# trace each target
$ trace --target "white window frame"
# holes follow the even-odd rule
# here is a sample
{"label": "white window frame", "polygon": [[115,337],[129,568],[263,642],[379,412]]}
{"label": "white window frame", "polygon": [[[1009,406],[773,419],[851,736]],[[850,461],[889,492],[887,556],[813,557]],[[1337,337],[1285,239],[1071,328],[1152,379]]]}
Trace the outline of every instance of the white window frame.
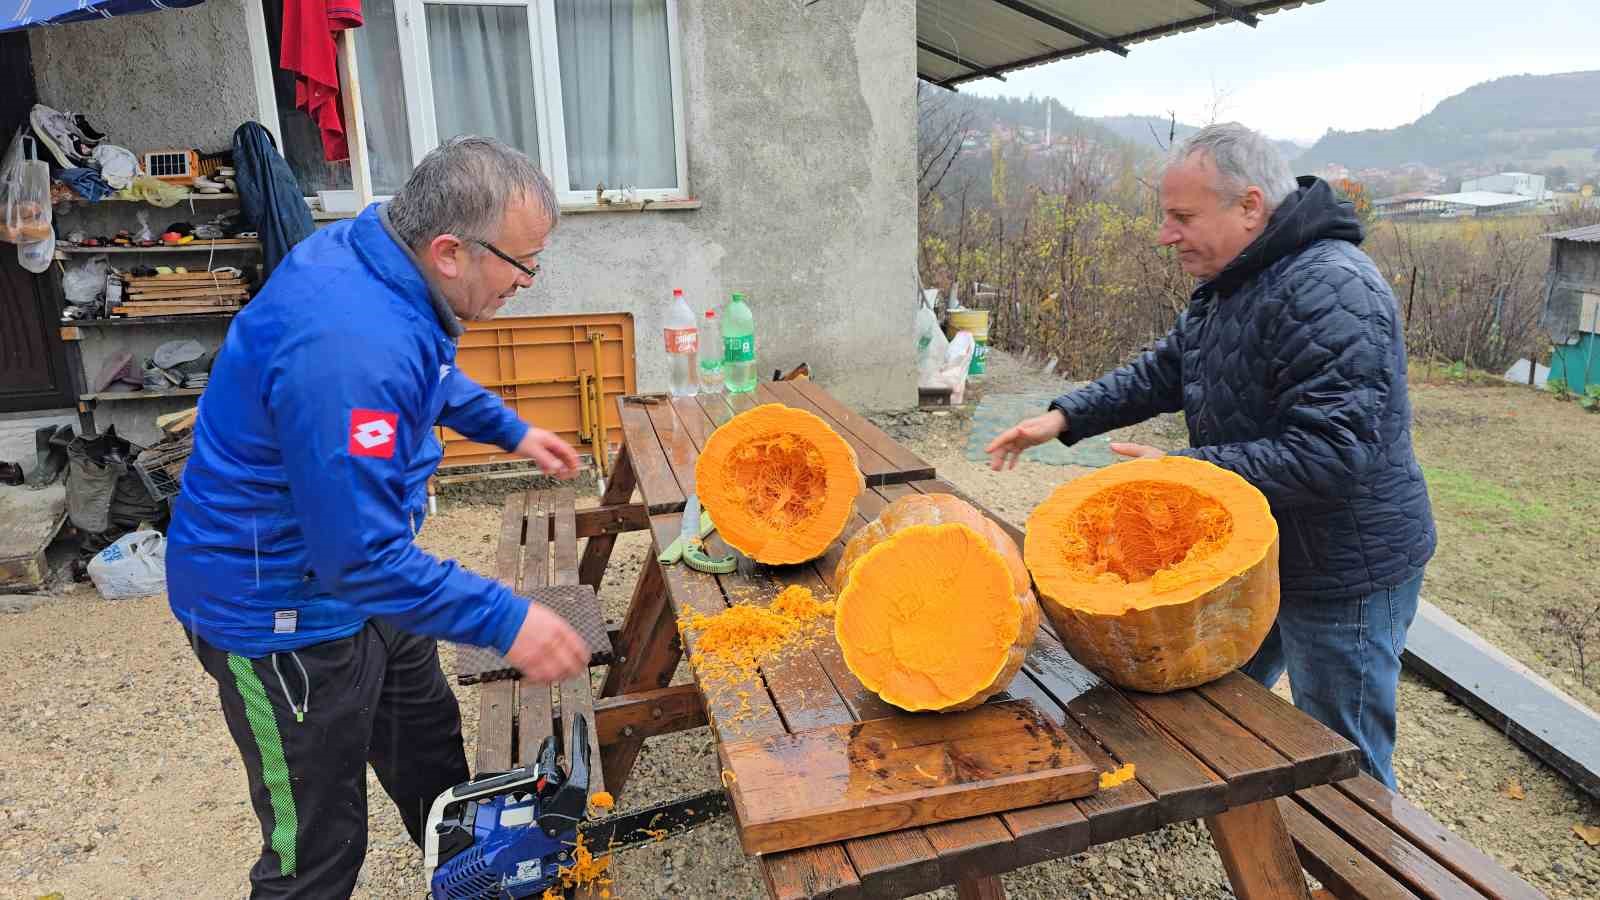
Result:
{"label": "white window frame", "polygon": [[[554,0],[392,0],[396,5],[396,21],[411,150],[414,164],[438,145],[424,4],[519,7],[528,11],[532,49],[535,110],[539,135],[538,162],[554,185],[562,208],[599,206],[596,190],[570,190]],[[622,187],[632,187],[635,199],[661,202],[691,200],[689,193],[679,9],[679,0],[665,0],[668,23],[668,55],[677,185],[668,186],[607,185],[606,200],[611,203],[623,199]],[[264,18],[259,11],[259,0],[246,0],[253,58],[258,96],[261,120],[276,136],[279,132],[276,99],[271,91],[273,62],[267,51]],[[351,144],[351,164],[361,166],[370,185],[370,162],[365,145]]]}

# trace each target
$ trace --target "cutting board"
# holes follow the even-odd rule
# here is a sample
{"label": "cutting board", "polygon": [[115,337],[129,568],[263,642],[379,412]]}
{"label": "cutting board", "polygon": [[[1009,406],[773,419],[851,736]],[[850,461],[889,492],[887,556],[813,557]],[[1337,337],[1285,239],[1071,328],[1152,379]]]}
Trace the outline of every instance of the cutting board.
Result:
{"label": "cutting board", "polygon": [[1087,796],[1098,790],[1098,770],[1065,732],[1025,700],[1008,700],[953,714],[906,714],[865,722],[723,744],[719,750],[745,853],[757,855]]}

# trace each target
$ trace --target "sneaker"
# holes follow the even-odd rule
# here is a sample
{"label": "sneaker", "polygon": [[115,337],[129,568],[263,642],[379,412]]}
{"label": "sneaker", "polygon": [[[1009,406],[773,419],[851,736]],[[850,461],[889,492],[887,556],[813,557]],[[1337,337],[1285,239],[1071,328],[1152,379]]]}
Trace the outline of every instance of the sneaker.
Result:
{"label": "sneaker", "polygon": [[85,167],[88,163],[93,151],[77,134],[70,119],[67,115],[42,104],[35,104],[30,114],[30,124],[36,137],[52,154],[61,168]]}
{"label": "sneaker", "polygon": [[104,142],[107,135],[92,126],[83,114],[68,114],[76,132],[89,146],[96,146]]}

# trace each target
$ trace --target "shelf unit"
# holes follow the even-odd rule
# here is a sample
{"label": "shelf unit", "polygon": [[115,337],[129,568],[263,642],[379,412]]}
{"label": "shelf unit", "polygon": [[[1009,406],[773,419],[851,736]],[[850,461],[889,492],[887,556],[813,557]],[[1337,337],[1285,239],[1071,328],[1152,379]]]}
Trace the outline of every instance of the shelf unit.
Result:
{"label": "shelf unit", "polygon": [[172,388],[168,389],[156,389],[146,388],[142,390],[123,392],[106,392],[82,394],[79,398],[80,402],[105,402],[143,400],[155,400],[178,397],[199,397],[205,389]]}
{"label": "shelf unit", "polygon": [[181,325],[187,323],[211,321],[224,321],[236,315],[235,311],[214,313],[203,313],[163,316],[127,317],[103,319],[62,319],[59,323],[62,328],[83,327],[95,328],[158,325]]}
{"label": "shelf unit", "polygon": [[56,251],[58,260],[70,255],[160,253],[184,253],[258,250],[261,246],[260,240],[251,239],[222,239],[210,241],[196,241],[180,246],[131,247],[117,246],[106,247],[58,246]]}

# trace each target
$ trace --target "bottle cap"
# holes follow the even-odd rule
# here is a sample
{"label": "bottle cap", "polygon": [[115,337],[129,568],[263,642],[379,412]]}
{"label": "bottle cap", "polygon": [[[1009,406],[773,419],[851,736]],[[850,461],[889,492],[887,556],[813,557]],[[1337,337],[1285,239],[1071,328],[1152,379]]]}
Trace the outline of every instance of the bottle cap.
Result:
{"label": "bottle cap", "polygon": [[745,297],[742,292],[733,292],[731,296],[731,300],[738,302],[745,302]]}
{"label": "bottle cap", "polygon": [[673,288],[673,297],[681,297],[683,294],[683,290],[680,288]]}
{"label": "bottle cap", "polygon": [[705,313],[705,318],[710,319],[716,318],[716,315],[714,309],[707,309]]}

